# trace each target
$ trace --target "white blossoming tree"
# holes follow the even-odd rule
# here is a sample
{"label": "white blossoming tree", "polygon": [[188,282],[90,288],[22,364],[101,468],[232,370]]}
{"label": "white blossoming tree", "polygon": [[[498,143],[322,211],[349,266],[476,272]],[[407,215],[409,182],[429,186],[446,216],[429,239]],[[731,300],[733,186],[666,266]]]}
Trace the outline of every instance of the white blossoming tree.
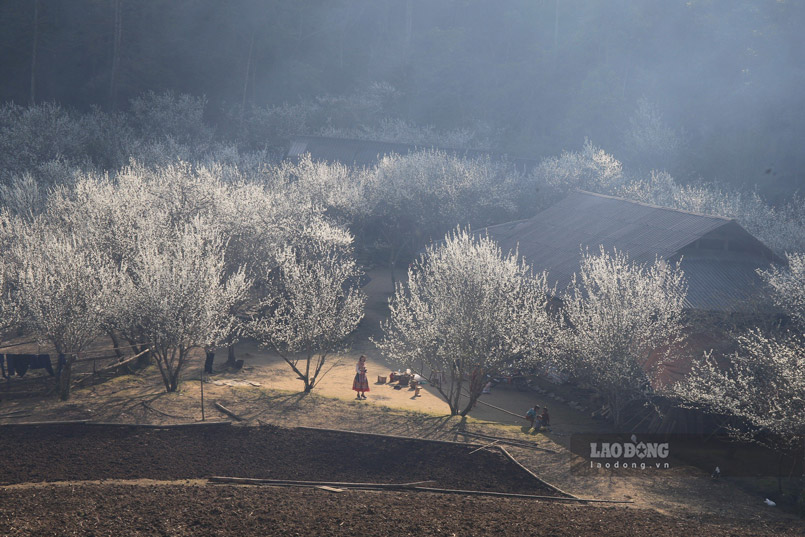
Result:
{"label": "white blossoming tree", "polygon": [[262,345],[278,353],[303,383],[305,393],[310,392],[331,368],[327,366],[329,356],[344,346],[345,340],[357,327],[363,316],[365,297],[359,288],[360,271],[351,254],[351,235],[321,219],[302,230],[299,236],[294,238],[294,243],[286,245],[278,255],[278,266],[271,271],[274,275],[274,290],[263,302],[260,314],[250,322],[249,331]]}
{"label": "white blossoming tree", "polygon": [[[8,332],[18,326],[19,320],[19,311],[17,301],[12,289],[16,286],[13,282],[15,271],[15,266],[12,260],[5,256],[0,259],[0,342],[7,336]],[[12,243],[11,240],[12,233],[11,229],[12,223],[6,214],[0,212],[0,247],[5,253],[9,250]]]}
{"label": "white blossoming tree", "polygon": [[666,348],[681,339],[683,328],[683,305],[687,290],[683,273],[678,263],[674,264],[659,260],[647,266],[631,262],[625,253],[618,251],[609,254],[602,248],[598,254],[582,253],[580,273],[576,275],[564,298],[564,323],[562,334],[564,350],[560,364],[573,373],[576,378],[594,388],[607,403],[616,426],[621,424],[623,410],[633,402],[646,401],[652,390],[652,379],[665,362],[661,359],[649,364],[649,355],[661,348]]}
{"label": "white blossoming tree", "polygon": [[102,327],[107,323],[115,308],[120,304],[126,284],[126,278],[123,271],[80,235],[50,225],[40,219],[27,226],[20,224],[12,248],[11,257],[17,265],[16,292],[23,320],[32,333],[48,339],[59,353],[67,357],[60,375],[60,397],[64,400],[69,399],[72,366],[77,356],[103,332]]}
{"label": "white blossoming tree", "polygon": [[699,409],[741,419],[743,427],[728,426],[729,433],[750,441],[763,431],[772,433],[788,447],[794,447],[805,438],[805,338],[790,331],[779,334],[766,334],[755,328],[738,337],[738,351],[729,357],[728,363],[718,363],[710,353],[694,365],[689,375],[674,386],[674,393],[686,407]]}
{"label": "white blossoming tree", "polygon": [[217,230],[197,216],[168,235],[151,236],[144,234],[138,237],[138,252],[131,270],[130,297],[124,314],[120,316],[120,328],[126,333],[132,333],[146,340],[159,368],[166,390],[171,393],[177,390],[181,371],[193,349],[212,346],[224,340],[231,332],[235,319],[232,313],[245,298],[250,284],[242,270],[229,275],[224,272],[224,242]]}
{"label": "white blossoming tree", "polygon": [[673,387],[683,406],[738,418],[742,425],[729,427],[731,434],[747,440],[760,440],[759,433],[772,433],[774,441],[772,447],[785,451],[805,445],[805,340],[805,254],[788,254],[789,266],[784,268],[776,267],[759,273],[770,287],[772,299],[788,318],[787,326],[773,333],[752,329],[738,337],[738,348],[735,353],[719,363],[709,353],[693,366],[691,373]]}
{"label": "white blossoming tree", "polygon": [[390,300],[390,318],[382,324],[383,338],[375,343],[389,357],[427,377],[425,368],[443,373],[447,379],[435,386],[448,403],[452,415],[467,415],[480,395],[486,378],[498,374],[502,369],[526,362],[532,363],[545,357],[555,325],[548,312],[549,291],[544,273],[534,276],[528,266],[513,252],[503,255],[499,247],[488,237],[474,238],[468,231],[458,230],[447,235],[443,243],[432,247],[409,269],[407,285],[398,284],[394,295]]}
{"label": "white blossoming tree", "polygon": [[387,155],[380,160],[374,169],[366,194],[372,211],[365,224],[367,237],[373,237],[388,249],[392,280],[396,263],[405,255],[413,255],[430,241],[438,239],[457,225],[483,226],[508,220],[517,210],[515,183],[519,178],[514,170],[504,163],[481,159],[463,158],[440,151],[432,150],[402,155]]}
{"label": "white blossoming tree", "polygon": [[580,189],[607,194],[612,194],[615,189],[625,181],[621,162],[586,139],[582,150],[577,152],[565,151],[559,156],[544,158],[532,172],[532,176],[538,185],[543,186],[548,190],[549,204],[564,196],[574,189]]}
{"label": "white blossoming tree", "polygon": [[773,300],[791,319],[794,324],[802,331],[805,327],[805,253],[789,253],[787,256],[788,266],[784,268],[774,266],[768,270],[759,272],[761,276],[771,288]]}

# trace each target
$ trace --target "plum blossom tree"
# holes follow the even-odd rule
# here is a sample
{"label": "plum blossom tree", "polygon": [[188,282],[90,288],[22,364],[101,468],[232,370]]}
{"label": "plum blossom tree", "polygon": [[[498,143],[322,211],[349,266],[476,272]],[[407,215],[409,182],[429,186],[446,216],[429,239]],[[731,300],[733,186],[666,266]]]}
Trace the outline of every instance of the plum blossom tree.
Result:
{"label": "plum blossom tree", "polygon": [[436,150],[432,150],[403,155],[388,155],[382,158],[374,169],[367,191],[371,215],[367,221],[368,231],[367,236],[374,235],[388,250],[393,282],[396,263],[402,255],[415,253],[431,240],[440,238],[456,225],[482,226],[505,221],[515,214],[517,174],[507,163],[480,159],[467,159]]}
{"label": "plum blossom tree", "polygon": [[232,312],[246,296],[250,283],[242,270],[226,276],[224,269],[224,241],[216,229],[197,216],[175,230],[170,236],[159,235],[155,236],[141,235],[138,239],[139,248],[131,270],[131,282],[126,310],[120,319],[122,329],[145,338],[158,365],[166,390],[171,393],[177,390],[181,371],[193,349],[212,346],[224,340],[231,332],[235,319]]}
{"label": "plum blossom tree", "polygon": [[[382,324],[383,338],[375,344],[389,357],[424,375],[424,368],[444,373],[447,381],[436,386],[449,405],[452,415],[467,415],[480,395],[487,376],[494,376],[504,368],[545,360],[555,323],[548,312],[549,290],[546,283],[546,274],[533,275],[529,267],[513,251],[503,256],[499,247],[488,237],[475,238],[465,230],[458,230],[447,235],[442,243],[429,247],[424,255],[409,269],[407,285],[398,284],[390,303],[390,318]],[[466,378],[468,396],[462,406]]]}
{"label": "plum blossom tree", "polygon": [[790,318],[787,327],[771,333],[754,328],[738,337],[738,349],[729,359],[718,362],[708,353],[694,365],[690,374],[674,386],[674,392],[684,406],[734,417],[741,420],[741,425],[728,428],[732,434],[744,439],[758,441],[760,432],[772,433],[778,445],[772,447],[784,450],[792,449],[805,442],[805,421],[802,417],[805,412],[805,310],[805,254],[789,254],[787,268],[776,267],[759,273],[771,289],[772,300]]}
{"label": "plum blossom tree", "polygon": [[[13,262],[5,257],[0,258],[0,341],[5,338],[8,332],[19,324],[19,310],[16,297],[12,290],[14,286],[13,280],[15,272]],[[10,239],[11,235],[11,221],[4,212],[0,214],[0,248],[5,252],[9,250],[11,243]]]}
{"label": "plum blossom tree", "polygon": [[774,266],[768,270],[759,273],[772,290],[772,297],[777,306],[783,310],[800,329],[805,329],[805,253],[791,253],[787,255],[788,266],[784,268]]}
{"label": "plum blossom tree", "polygon": [[18,223],[16,236],[11,249],[11,256],[16,264],[17,276],[15,283],[18,302],[24,322],[32,332],[48,339],[59,353],[66,355],[66,362],[60,376],[60,395],[63,400],[69,399],[72,366],[77,356],[102,333],[102,329],[123,297],[122,289],[127,288],[124,271],[79,234],[50,225],[40,218],[28,225]]}
{"label": "plum blossom tree", "polygon": [[693,366],[689,375],[674,386],[674,393],[680,399],[683,406],[700,409],[741,419],[745,428],[728,426],[730,433],[741,438],[751,440],[762,431],[771,432],[791,448],[805,438],[805,422],[802,418],[805,407],[805,338],[793,332],[786,332],[779,334],[765,334],[756,328],[738,337],[738,351],[729,358],[728,363],[718,363],[710,353]]}
{"label": "plum blossom tree", "polygon": [[613,194],[616,189],[625,182],[622,163],[587,139],[581,151],[564,151],[561,155],[544,159],[532,172],[532,176],[536,183],[548,190],[548,204],[564,196],[573,189],[581,189],[606,194]]}
{"label": "plum blossom tree", "polygon": [[562,338],[564,349],[559,364],[572,372],[576,378],[592,386],[607,403],[616,426],[621,424],[623,411],[630,403],[647,400],[652,388],[652,380],[663,363],[662,358],[651,364],[647,361],[651,353],[669,347],[680,339],[683,329],[683,306],[687,288],[683,273],[678,263],[672,264],[660,259],[647,266],[631,262],[627,254],[616,250],[610,254],[602,246],[599,254],[582,253],[580,272],[574,278],[564,298],[564,316]]}
{"label": "plum blossom tree", "polygon": [[358,287],[361,273],[351,255],[351,234],[321,219],[302,231],[302,235],[283,248],[278,257],[278,265],[274,271],[275,290],[261,304],[261,314],[255,317],[249,325],[249,332],[264,346],[276,351],[304,383],[304,392],[309,393],[332,367],[326,368],[328,357],[344,345],[345,340],[355,329],[362,318],[365,297]]}

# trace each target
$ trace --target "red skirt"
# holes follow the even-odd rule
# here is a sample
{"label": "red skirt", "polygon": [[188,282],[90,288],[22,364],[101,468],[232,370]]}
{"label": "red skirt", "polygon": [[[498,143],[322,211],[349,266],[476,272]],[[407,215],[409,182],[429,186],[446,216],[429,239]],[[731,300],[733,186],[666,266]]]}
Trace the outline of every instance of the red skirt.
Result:
{"label": "red skirt", "polygon": [[356,373],[353,383],[352,390],[359,392],[366,392],[370,391],[369,384],[365,373]]}

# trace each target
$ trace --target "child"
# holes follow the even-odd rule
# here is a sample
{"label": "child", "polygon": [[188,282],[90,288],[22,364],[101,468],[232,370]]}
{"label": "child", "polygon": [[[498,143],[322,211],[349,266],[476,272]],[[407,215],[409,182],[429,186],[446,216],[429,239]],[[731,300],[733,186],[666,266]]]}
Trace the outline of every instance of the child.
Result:
{"label": "child", "polygon": [[531,427],[538,431],[540,425],[540,416],[539,412],[540,406],[536,405],[527,411],[525,418],[531,422]]}
{"label": "child", "polygon": [[548,413],[548,409],[549,408],[545,407],[539,419],[542,427],[543,427],[547,430],[550,431],[550,418]]}

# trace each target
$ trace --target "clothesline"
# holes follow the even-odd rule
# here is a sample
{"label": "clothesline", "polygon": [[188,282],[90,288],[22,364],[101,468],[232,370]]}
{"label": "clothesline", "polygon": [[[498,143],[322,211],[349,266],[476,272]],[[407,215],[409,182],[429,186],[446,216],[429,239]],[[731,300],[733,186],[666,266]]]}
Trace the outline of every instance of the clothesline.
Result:
{"label": "clothesline", "polygon": [[10,348],[36,343],[39,344],[42,342],[35,340],[30,340],[32,341],[20,342],[18,343],[8,344],[0,346],[0,351]]}
{"label": "clothesline", "polygon": [[[57,361],[57,370],[54,374],[50,354],[0,354],[0,373],[5,378],[10,379],[15,373],[19,377],[23,377],[29,369],[45,369],[51,376],[58,375],[65,363],[65,354],[59,354]],[[114,368],[129,363],[135,359],[150,351],[150,349],[146,349],[141,352],[112,364],[105,369]],[[108,355],[105,356],[77,359],[72,363],[93,362],[93,373],[95,373],[95,363],[99,360],[119,357],[116,355]],[[7,369],[4,362],[8,364]]]}
{"label": "clothesline", "polygon": [[116,347],[115,346],[98,349],[94,349],[86,351],[79,353],[83,356],[87,354],[90,354],[98,352],[104,352],[109,350],[118,349],[123,349],[127,347],[142,346],[148,344],[145,342],[141,343],[135,343],[131,344],[127,343]]}
{"label": "clothesline", "polygon": [[[10,344],[0,345],[0,354],[8,354],[3,352],[6,349],[25,345],[34,344],[42,346],[51,346],[50,343],[46,343],[36,340],[31,340],[29,341],[19,342]],[[135,343],[131,344],[127,343],[122,345],[89,350],[79,353],[83,355],[99,352],[103,352],[117,348],[122,349],[128,347],[148,345],[147,341],[142,343]]]}

